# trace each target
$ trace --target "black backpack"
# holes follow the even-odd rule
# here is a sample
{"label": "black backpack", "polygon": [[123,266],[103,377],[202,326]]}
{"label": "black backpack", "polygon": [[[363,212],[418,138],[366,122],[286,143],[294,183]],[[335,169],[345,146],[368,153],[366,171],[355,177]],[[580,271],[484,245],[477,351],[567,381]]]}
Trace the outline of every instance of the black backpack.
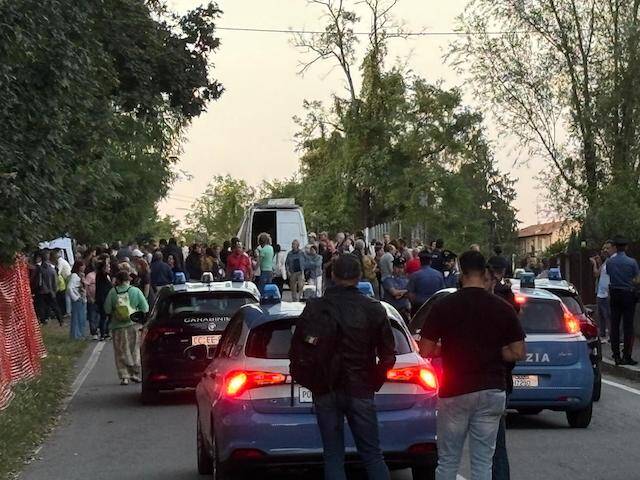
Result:
{"label": "black backpack", "polygon": [[289,353],[290,365],[290,371],[293,381],[307,388],[314,394],[318,395],[333,391],[339,379],[341,366],[341,356],[339,350],[339,334],[340,330],[336,308],[328,297],[310,299],[307,303],[305,310],[297,322]]}

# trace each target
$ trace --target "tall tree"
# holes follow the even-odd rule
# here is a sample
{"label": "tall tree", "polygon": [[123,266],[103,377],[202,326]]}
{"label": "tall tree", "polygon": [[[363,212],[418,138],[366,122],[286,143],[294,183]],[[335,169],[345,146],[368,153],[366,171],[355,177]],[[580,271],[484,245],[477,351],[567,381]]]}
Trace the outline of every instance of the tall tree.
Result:
{"label": "tall tree", "polygon": [[0,136],[0,259],[8,262],[16,251],[36,246],[38,242],[67,232],[87,241],[132,238],[140,224],[155,217],[154,205],[165,193],[173,178],[174,156],[182,133],[191,119],[203,112],[208,101],[219,97],[223,89],[210,75],[208,59],[219,43],[214,33],[214,22],[220,12],[213,3],[179,16],[169,13],[161,1],[90,0],[80,3],[69,0],[0,2],[0,122],[3,126]]}
{"label": "tall tree", "polygon": [[[638,54],[640,2],[615,0],[473,0],[461,18],[461,31],[466,34],[453,47],[453,55],[462,71],[469,74],[478,97],[493,104],[495,116],[505,132],[517,136],[530,153],[545,158],[549,165],[546,176],[551,200],[558,210],[572,217],[586,221],[586,230],[593,240],[612,234],[612,218],[617,229],[636,236],[640,234],[639,225],[626,223],[624,217],[637,217],[640,213],[638,137],[640,82]],[[620,216],[621,201],[634,209]]]}

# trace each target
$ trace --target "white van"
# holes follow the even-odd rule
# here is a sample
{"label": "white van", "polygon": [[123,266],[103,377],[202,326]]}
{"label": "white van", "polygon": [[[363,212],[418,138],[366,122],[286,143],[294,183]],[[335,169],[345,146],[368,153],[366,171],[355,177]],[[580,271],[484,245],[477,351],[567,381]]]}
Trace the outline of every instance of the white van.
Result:
{"label": "white van", "polygon": [[307,231],[302,208],[295,204],[295,200],[291,198],[283,199],[269,199],[261,203],[253,205],[246,213],[237,236],[244,245],[256,249],[258,244],[257,238],[260,233],[265,232],[271,235],[273,247],[278,243],[283,251],[290,251],[292,241],[298,239],[302,249],[308,242]]}
{"label": "white van", "polygon": [[68,262],[72,267],[75,262],[75,242],[73,239],[66,237],[61,237],[54,240],[42,242],[38,245],[40,249],[48,249],[52,250],[57,249],[61,249],[62,255]]}

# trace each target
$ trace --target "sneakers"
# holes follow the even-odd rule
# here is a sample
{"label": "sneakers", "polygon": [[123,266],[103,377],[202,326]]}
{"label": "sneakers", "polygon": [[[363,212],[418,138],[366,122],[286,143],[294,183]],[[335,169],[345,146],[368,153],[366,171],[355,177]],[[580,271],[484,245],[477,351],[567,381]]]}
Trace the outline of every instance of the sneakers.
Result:
{"label": "sneakers", "polygon": [[129,379],[125,378],[123,379],[122,379],[120,384],[123,385],[129,385]]}
{"label": "sneakers", "polygon": [[614,356],[612,358],[614,361],[616,366],[622,365],[622,359],[620,357]]}
{"label": "sneakers", "polygon": [[625,357],[620,361],[619,365],[626,365],[633,366],[638,365],[638,361],[637,361],[630,357]]}
{"label": "sneakers", "polygon": [[95,341],[98,341],[99,340],[99,336],[97,334],[93,334],[95,335],[92,335],[91,339]]}
{"label": "sneakers", "polygon": [[135,383],[141,383],[142,380],[138,377],[133,376],[135,377],[131,377],[131,381],[133,381]]}

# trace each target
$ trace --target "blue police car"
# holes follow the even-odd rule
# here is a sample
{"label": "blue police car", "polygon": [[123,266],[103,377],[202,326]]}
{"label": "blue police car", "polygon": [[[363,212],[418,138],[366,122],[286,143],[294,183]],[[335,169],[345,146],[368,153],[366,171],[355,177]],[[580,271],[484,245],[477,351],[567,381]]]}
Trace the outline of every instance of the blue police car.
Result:
{"label": "blue police car", "polygon": [[[297,318],[301,315],[305,304],[280,302],[278,291],[267,284],[260,305],[245,305],[233,316],[212,360],[196,390],[197,406],[197,447],[198,469],[201,474],[213,475],[214,479],[226,479],[257,469],[314,467],[322,465],[322,443],[315,416],[311,391],[291,382],[288,353]],[[414,480],[433,479],[437,459],[436,446],[436,418],[437,378],[429,362],[421,357],[399,313],[389,305],[384,303],[394,334],[397,358],[396,365],[388,373],[388,381],[376,395],[381,442],[386,461],[391,469],[412,468]],[[356,448],[347,427],[345,434],[348,464],[357,464]],[[204,347],[200,354],[207,355]]]}
{"label": "blue police car", "polygon": [[[514,390],[509,400],[508,408],[515,409],[522,414],[536,414],[546,409],[565,412],[569,425],[575,428],[586,428],[591,422],[592,414],[594,379],[590,346],[581,331],[580,321],[569,310],[559,297],[545,289],[533,288],[533,278],[524,278],[522,284],[513,287],[516,301],[520,304],[519,318],[527,335],[526,342],[527,353],[524,361],[517,363],[513,371]],[[436,293],[413,317],[409,327],[415,340],[419,341],[424,322],[434,303],[443,297],[455,291],[455,289],[446,289]]]}

